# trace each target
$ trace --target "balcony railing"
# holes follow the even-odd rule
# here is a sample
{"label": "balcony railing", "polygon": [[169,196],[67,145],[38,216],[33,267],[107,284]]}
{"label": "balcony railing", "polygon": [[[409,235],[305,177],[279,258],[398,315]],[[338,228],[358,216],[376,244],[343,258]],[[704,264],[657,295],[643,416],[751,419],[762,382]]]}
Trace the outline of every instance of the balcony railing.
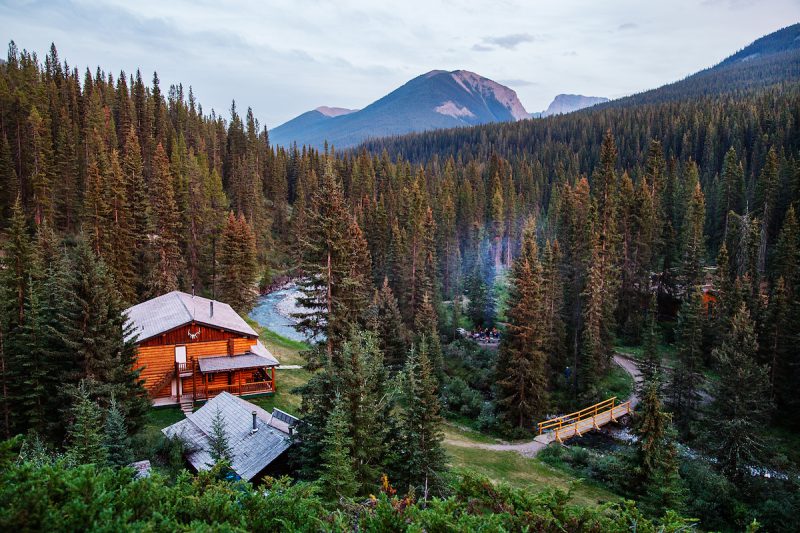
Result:
{"label": "balcony railing", "polygon": [[257,394],[274,392],[274,388],[273,381],[262,381],[237,384],[209,384],[198,387],[197,398],[206,398],[210,399],[223,392],[228,392],[232,394],[239,395]]}

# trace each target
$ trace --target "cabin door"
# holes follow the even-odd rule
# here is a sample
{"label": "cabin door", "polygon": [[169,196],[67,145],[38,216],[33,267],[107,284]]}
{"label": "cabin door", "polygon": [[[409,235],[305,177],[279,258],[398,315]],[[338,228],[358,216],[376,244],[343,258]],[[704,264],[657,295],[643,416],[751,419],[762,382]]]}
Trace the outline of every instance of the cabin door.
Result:
{"label": "cabin door", "polygon": [[175,346],[175,362],[185,364],[186,362],[186,346]]}
{"label": "cabin door", "polygon": [[[186,346],[175,346],[175,363],[185,365],[186,361]],[[182,380],[180,376],[180,372],[178,372],[175,378],[175,394],[179,399],[183,392],[182,389]]]}

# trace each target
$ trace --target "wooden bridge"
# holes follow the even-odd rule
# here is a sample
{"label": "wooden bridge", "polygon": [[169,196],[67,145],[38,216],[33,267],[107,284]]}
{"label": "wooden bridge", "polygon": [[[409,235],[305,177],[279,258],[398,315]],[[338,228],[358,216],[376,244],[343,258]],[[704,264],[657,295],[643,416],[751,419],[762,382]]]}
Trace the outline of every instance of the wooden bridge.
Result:
{"label": "wooden bridge", "polygon": [[598,429],[604,425],[628,414],[632,412],[631,400],[621,403],[617,403],[617,397],[612,397],[582,410],[538,423],[538,434],[543,437],[552,437],[545,439],[549,441],[556,440],[561,442],[572,437],[581,435],[594,429]]}

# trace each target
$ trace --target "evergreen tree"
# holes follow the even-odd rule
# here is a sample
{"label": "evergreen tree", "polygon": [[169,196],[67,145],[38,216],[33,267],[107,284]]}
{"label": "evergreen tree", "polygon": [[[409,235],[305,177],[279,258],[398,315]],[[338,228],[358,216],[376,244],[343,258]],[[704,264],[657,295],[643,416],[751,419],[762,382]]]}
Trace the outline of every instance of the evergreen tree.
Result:
{"label": "evergreen tree", "polygon": [[396,300],[388,282],[388,278],[384,278],[383,284],[380,290],[376,290],[371,305],[369,323],[370,329],[376,333],[380,348],[384,355],[384,362],[389,369],[399,369],[403,363],[404,358],[407,353],[410,340],[410,335],[405,326]]}
{"label": "evergreen tree", "polygon": [[638,408],[636,453],[637,473],[640,480],[637,484],[641,506],[653,516],[662,516],[667,510],[678,511],[683,507],[685,492],[678,471],[678,455],[671,426],[671,416],[663,411],[658,389],[658,382],[654,380],[647,383],[641,403]]}
{"label": "evergreen tree", "polygon": [[643,393],[650,383],[654,382],[660,383],[662,379],[661,372],[661,356],[659,352],[660,337],[658,327],[658,305],[656,295],[652,295],[643,330],[642,357],[639,367],[642,377],[642,381],[639,386],[639,394]]}
{"label": "evergreen tree", "polygon": [[238,312],[248,312],[253,306],[257,294],[255,289],[256,271],[256,256],[255,235],[242,214],[237,218],[230,212],[221,237],[219,257],[219,299],[231,305]]}
{"label": "evergreen tree", "polygon": [[424,292],[422,296],[419,308],[415,316],[415,322],[416,344],[420,345],[422,338],[426,339],[427,350],[434,374],[438,380],[442,379],[444,375],[444,363],[438,325],[438,317],[429,293]]}
{"label": "evergreen tree", "polygon": [[230,465],[233,457],[227,433],[225,420],[219,407],[213,416],[209,436],[209,454],[213,462],[210,466],[222,463]]}
{"label": "evergreen tree", "polygon": [[677,362],[673,371],[667,387],[668,403],[679,428],[684,435],[690,431],[692,423],[696,420],[699,407],[702,377],[701,371],[703,358],[702,350],[703,332],[703,318],[704,310],[702,292],[696,288],[690,299],[684,305],[679,313],[677,333]]}
{"label": "evergreen tree", "polygon": [[687,294],[695,287],[703,282],[702,267],[705,251],[704,223],[706,209],[703,193],[698,182],[697,182],[688,205],[684,224],[683,255],[682,273],[684,278],[684,283]]}
{"label": "evergreen tree", "polygon": [[442,443],[443,439],[440,400],[437,394],[438,383],[428,353],[426,339],[423,335],[420,341],[418,351],[412,348],[407,359],[404,369],[403,394],[404,409],[400,419],[400,437],[402,444],[401,462],[402,480],[410,488],[421,493],[426,501],[430,494],[443,486],[442,474],[446,469],[447,458]]}
{"label": "evergreen tree", "polygon": [[544,336],[541,328],[544,314],[542,291],[542,270],[535,241],[535,223],[531,220],[526,225],[523,241],[523,253],[514,264],[512,275],[512,288],[508,299],[507,324],[506,331],[502,339],[496,367],[497,385],[497,402],[509,423],[519,428],[529,427],[533,421],[545,415],[548,404],[548,389],[547,356],[543,347]]}
{"label": "evergreen tree", "polygon": [[297,301],[308,310],[298,316],[298,326],[312,337],[325,334],[327,357],[332,359],[334,350],[346,339],[352,326],[363,323],[363,316],[369,302],[371,271],[366,244],[357,226],[348,213],[340,184],[334,172],[333,163],[329,158],[320,187],[313,193],[311,205],[306,214],[307,221],[302,240],[300,244],[303,256],[302,269],[307,276],[298,284],[303,294]]}
{"label": "evergreen tree", "polygon": [[133,460],[131,448],[131,444],[124,415],[117,404],[116,399],[112,397],[109,408],[106,415],[104,439],[104,445],[108,455],[108,461],[112,466],[123,467],[129,465]]}
{"label": "evergreen tree", "polygon": [[355,496],[358,491],[358,484],[355,477],[355,471],[352,459],[353,441],[349,433],[350,425],[344,403],[337,395],[333,409],[328,417],[324,431],[324,437],[322,441],[324,446],[321,456],[322,467],[319,477],[319,482],[327,499],[334,500],[333,496],[348,498]]}
{"label": "evergreen tree", "polygon": [[722,471],[731,480],[739,482],[749,475],[747,468],[762,463],[764,444],[761,437],[763,421],[768,418],[771,409],[768,368],[758,364],[756,359],[758,347],[753,322],[746,306],[742,304],[733,317],[730,328],[720,347],[715,349],[713,353],[718,365],[720,379],[715,383],[712,393],[713,400],[706,415],[705,426],[707,430],[706,439],[709,449],[714,451]]}
{"label": "evergreen tree", "polygon": [[104,465],[107,460],[107,451],[103,445],[102,418],[102,412],[97,404],[91,399],[90,394],[85,382],[81,382],[74,392],[74,404],[71,411],[72,420],[67,433],[68,440],[67,451],[68,457],[77,464],[89,464]]}
{"label": "evergreen tree", "polygon": [[86,379],[86,391],[101,400],[102,405],[108,405],[112,395],[116,397],[128,421],[133,427],[137,427],[147,406],[144,388],[138,376],[140,370],[134,370],[136,358],[135,347],[131,327],[123,313],[124,307],[110,275],[104,263],[96,257],[85,241],[80,240],[72,255],[65,281],[64,300],[61,304],[58,336],[72,355],[71,372],[64,378],[73,383]]}
{"label": "evergreen tree", "polygon": [[154,226],[153,250],[155,257],[155,266],[150,273],[148,284],[150,296],[155,297],[179,288],[185,265],[181,252],[178,239],[180,228],[179,214],[176,202],[172,175],[169,166],[169,161],[163,148],[160,143],[156,148],[153,160],[152,199]]}

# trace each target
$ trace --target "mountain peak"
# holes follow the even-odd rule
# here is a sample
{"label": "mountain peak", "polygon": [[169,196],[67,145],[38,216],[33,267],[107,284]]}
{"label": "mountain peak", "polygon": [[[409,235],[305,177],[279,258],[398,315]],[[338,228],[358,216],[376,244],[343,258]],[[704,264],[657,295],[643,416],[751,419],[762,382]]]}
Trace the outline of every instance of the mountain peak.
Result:
{"label": "mountain peak", "polygon": [[322,106],[315,108],[315,112],[316,111],[328,117],[335,117],[344,115],[352,113],[358,111],[358,110],[349,109],[345,108],[324,106]]}
{"label": "mountain peak", "polygon": [[345,148],[356,145],[369,138],[438,129],[481,124],[492,122],[508,122],[531,118],[519,100],[515,91],[483,76],[466,70],[431,70],[411,80],[382,98],[360,110],[324,107],[305,113],[270,131],[270,140],[278,145],[289,145],[294,142],[319,147],[326,141],[338,148]]}
{"label": "mountain peak", "polygon": [[543,117],[560,114],[568,113],[609,101],[609,99],[604,97],[588,96],[573,94],[558,94],[542,114]]}

